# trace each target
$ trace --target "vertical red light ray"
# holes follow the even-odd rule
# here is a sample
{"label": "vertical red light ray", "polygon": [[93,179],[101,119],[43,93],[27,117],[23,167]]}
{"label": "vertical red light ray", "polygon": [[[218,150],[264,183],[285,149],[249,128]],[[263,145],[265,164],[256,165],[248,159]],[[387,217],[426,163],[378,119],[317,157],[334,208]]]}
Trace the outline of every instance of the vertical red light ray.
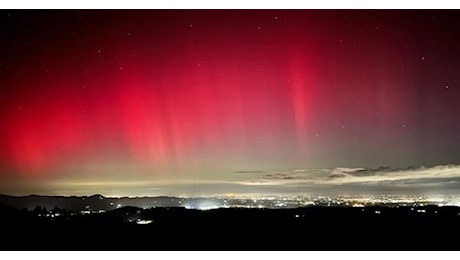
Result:
{"label": "vertical red light ray", "polygon": [[121,118],[114,127],[118,128],[123,127],[122,133],[126,141],[130,153],[134,160],[144,163],[151,164],[164,164],[168,159],[168,143],[169,143],[165,121],[163,117],[164,103],[160,91],[152,92],[148,90],[158,88],[155,81],[146,82],[130,74],[127,78],[119,80],[120,85],[118,94],[119,102],[115,102],[114,106],[119,105],[120,114]]}
{"label": "vertical red light ray", "polygon": [[318,133],[312,132],[317,123],[315,116],[318,112],[315,103],[315,99],[319,98],[317,91],[319,91],[319,87],[314,85],[314,76],[312,72],[314,59],[308,56],[298,44],[300,42],[291,39],[289,61],[288,82],[291,101],[294,118],[295,131],[297,143],[296,148],[299,159],[309,156],[305,153],[311,152],[310,142]]}

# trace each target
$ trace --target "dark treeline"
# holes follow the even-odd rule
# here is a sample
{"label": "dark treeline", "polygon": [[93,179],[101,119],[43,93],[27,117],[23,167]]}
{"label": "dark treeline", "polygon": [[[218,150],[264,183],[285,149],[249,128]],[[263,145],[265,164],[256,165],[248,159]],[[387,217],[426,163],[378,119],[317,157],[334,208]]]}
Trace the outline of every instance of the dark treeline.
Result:
{"label": "dark treeline", "polygon": [[63,211],[57,208],[51,209],[18,210],[3,204],[0,207],[0,223],[2,232],[0,246],[2,250],[441,250],[459,250],[459,246],[456,237],[460,230],[460,209],[456,207],[401,207],[397,208],[381,207],[349,208],[323,207],[313,207],[293,209],[217,209],[204,211],[181,208],[159,208],[143,209],[132,207],[127,207],[96,214],[82,214]]}

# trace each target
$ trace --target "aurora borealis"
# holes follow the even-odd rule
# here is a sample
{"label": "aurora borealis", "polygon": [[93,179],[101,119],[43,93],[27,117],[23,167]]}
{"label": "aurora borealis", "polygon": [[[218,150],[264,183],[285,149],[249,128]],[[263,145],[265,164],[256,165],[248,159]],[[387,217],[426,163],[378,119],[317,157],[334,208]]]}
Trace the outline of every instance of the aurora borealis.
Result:
{"label": "aurora borealis", "polygon": [[[390,166],[396,168],[460,164],[460,101],[460,13],[456,10],[53,10],[1,10],[0,15],[0,193],[27,194],[35,192],[45,194],[102,193],[131,195],[129,190],[139,186],[146,190],[139,194],[161,194],[162,187],[169,185],[183,187],[183,194],[200,188],[210,194],[234,192],[228,183],[246,182],[271,172],[295,173],[323,169]],[[199,188],[189,188],[199,182]],[[205,188],[207,182],[214,184]]]}

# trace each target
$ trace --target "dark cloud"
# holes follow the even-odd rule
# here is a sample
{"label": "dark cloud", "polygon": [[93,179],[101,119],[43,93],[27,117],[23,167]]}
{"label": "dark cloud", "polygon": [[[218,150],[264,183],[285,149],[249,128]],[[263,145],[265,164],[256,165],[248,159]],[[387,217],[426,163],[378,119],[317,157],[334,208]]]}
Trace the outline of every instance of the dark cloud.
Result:
{"label": "dark cloud", "polygon": [[287,172],[278,172],[276,173],[272,173],[266,174],[263,176],[262,177],[263,179],[274,180],[285,180],[296,179],[296,178],[295,174]]}
{"label": "dark cloud", "polygon": [[265,171],[257,170],[236,170],[238,171],[234,171],[234,173],[265,173]]}

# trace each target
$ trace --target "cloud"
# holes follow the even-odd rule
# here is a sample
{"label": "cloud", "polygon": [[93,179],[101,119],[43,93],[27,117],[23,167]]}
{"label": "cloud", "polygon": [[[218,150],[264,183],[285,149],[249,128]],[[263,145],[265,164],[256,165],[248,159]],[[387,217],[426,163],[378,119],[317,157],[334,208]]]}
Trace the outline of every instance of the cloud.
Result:
{"label": "cloud", "polygon": [[304,169],[296,169],[292,171],[295,173],[300,172],[305,172],[308,170]]}
{"label": "cloud", "polygon": [[240,185],[265,186],[278,186],[287,188],[294,187],[299,190],[303,188],[307,191],[314,189],[329,188],[339,189],[343,188],[364,189],[371,189],[414,188],[439,187],[441,190],[444,186],[451,189],[456,187],[460,182],[460,165],[441,165],[428,168],[422,166],[420,167],[394,168],[389,167],[367,168],[345,168],[343,167],[331,169],[313,170],[295,170],[271,172],[267,172],[263,175],[241,181],[233,182]]}
{"label": "cloud", "polygon": [[234,171],[234,173],[265,173],[265,171],[257,170],[236,170],[238,171]]}
{"label": "cloud", "polygon": [[295,174],[287,172],[274,172],[276,173],[272,173],[266,174],[262,177],[263,179],[274,180],[285,180],[296,179],[297,176]]}
{"label": "cloud", "polygon": [[423,167],[416,168],[412,167],[406,168],[394,168],[382,167],[375,169],[362,168],[358,169],[346,170],[339,168],[333,169],[328,177],[336,175],[343,176],[340,178],[329,178],[325,183],[336,184],[363,183],[371,183],[406,182],[410,180],[413,184],[429,180],[433,182],[451,178],[460,178],[460,166],[456,165],[442,165],[429,168]]}

